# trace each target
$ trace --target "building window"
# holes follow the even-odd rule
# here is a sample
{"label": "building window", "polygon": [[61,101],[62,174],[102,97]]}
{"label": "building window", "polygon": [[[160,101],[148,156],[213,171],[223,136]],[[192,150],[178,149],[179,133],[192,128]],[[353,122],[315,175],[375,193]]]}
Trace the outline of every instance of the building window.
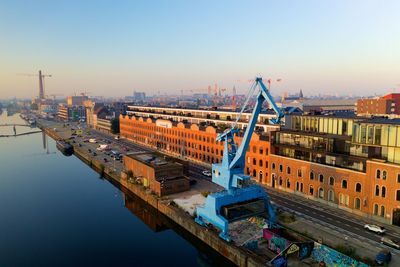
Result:
{"label": "building window", "polygon": [[356,192],[361,192],[362,187],[360,183],[356,183],[356,189],[355,187]]}
{"label": "building window", "polygon": [[400,173],[398,174],[397,175],[397,183],[400,183]]}
{"label": "building window", "polygon": [[386,187],[384,186],[382,186],[381,195],[384,199],[386,195]]}
{"label": "building window", "polygon": [[259,160],[259,166],[262,167],[263,167],[263,161],[261,160]]}
{"label": "building window", "polygon": [[257,150],[255,145],[254,147],[253,145],[253,153],[256,153],[256,149]]}
{"label": "building window", "polygon": [[302,170],[300,169],[298,169],[298,177],[302,177]]}
{"label": "building window", "polygon": [[334,202],[334,191],[333,190],[329,190],[328,193],[328,201],[333,202]]}
{"label": "building window", "polygon": [[342,180],[342,187],[343,189],[347,189],[347,180]]}
{"label": "building window", "polygon": [[287,170],[287,174],[290,174],[291,173],[291,169],[288,165]]}
{"label": "building window", "polygon": [[272,163],[271,166],[274,171],[275,169],[275,163]]}
{"label": "building window", "polygon": [[265,161],[265,167],[268,168],[268,161]]}
{"label": "building window", "polygon": [[382,179],[385,180],[386,180],[387,176],[387,171],[383,170],[385,171],[382,171]]}
{"label": "building window", "polygon": [[313,187],[314,186],[310,185],[309,192],[310,195],[313,195],[314,191]]}
{"label": "building window", "polygon": [[359,198],[355,198],[355,209],[356,209],[360,210],[361,208],[361,200]]}
{"label": "building window", "polygon": [[339,203],[343,205],[348,206],[349,204],[349,196],[344,194],[341,194],[340,192],[339,197]]}
{"label": "building window", "polygon": [[324,198],[324,189],[323,188],[319,188],[318,193],[318,197],[322,199]]}
{"label": "building window", "polygon": [[319,176],[319,180],[322,184],[324,180],[324,177],[321,173]]}
{"label": "building window", "polygon": [[[296,182],[296,191],[299,191],[299,182]],[[400,191],[400,190],[399,189],[399,191]]]}
{"label": "building window", "polygon": [[376,171],[376,178],[379,179],[381,178],[381,172],[378,168]]}
{"label": "building window", "polygon": [[397,190],[396,193],[396,201],[400,201],[400,190]]}
{"label": "building window", "polygon": [[261,183],[263,179],[263,173],[261,170],[259,173],[259,182]]}
{"label": "building window", "polygon": [[253,173],[253,177],[256,177],[256,170],[254,168]]}
{"label": "building window", "polygon": [[259,154],[261,154],[262,156],[263,152],[263,148],[261,146],[259,149]]}
{"label": "building window", "polygon": [[312,170],[310,173],[310,180],[314,180],[314,173]]}
{"label": "building window", "polygon": [[380,186],[376,185],[375,192],[375,196],[379,196],[379,187]]}
{"label": "building window", "polygon": [[290,188],[290,181],[288,178],[286,182],[286,187],[289,188]]}
{"label": "building window", "polygon": [[334,177],[331,176],[329,179],[329,183],[332,187],[333,186],[335,181]]}
{"label": "building window", "polygon": [[279,171],[282,172],[283,172],[283,165],[280,164],[279,167]]}
{"label": "building window", "polygon": [[282,186],[283,184],[283,180],[281,176],[279,179],[279,186]]}
{"label": "building window", "polygon": [[373,212],[376,217],[378,214],[378,204],[374,204],[374,211]]}
{"label": "building window", "polygon": [[256,166],[256,158],[253,158],[253,165]]}
{"label": "building window", "polygon": [[383,205],[381,206],[380,215],[381,217],[385,217],[385,207]]}

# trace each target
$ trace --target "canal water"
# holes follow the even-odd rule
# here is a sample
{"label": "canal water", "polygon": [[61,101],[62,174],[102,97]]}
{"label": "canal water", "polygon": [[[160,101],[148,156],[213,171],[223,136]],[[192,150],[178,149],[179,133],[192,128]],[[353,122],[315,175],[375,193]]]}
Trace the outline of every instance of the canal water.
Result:
{"label": "canal water", "polygon": [[[8,138],[0,138],[0,266],[226,266],[230,264],[198,240],[133,196],[125,192],[105,179],[74,156],[66,157],[57,151],[54,140],[38,134]],[[23,122],[18,113],[8,117],[4,111],[0,118],[0,124]],[[7,128],[0,128],[0,134],[13,131]],[[26,131],[18,126],[16,131]]]}

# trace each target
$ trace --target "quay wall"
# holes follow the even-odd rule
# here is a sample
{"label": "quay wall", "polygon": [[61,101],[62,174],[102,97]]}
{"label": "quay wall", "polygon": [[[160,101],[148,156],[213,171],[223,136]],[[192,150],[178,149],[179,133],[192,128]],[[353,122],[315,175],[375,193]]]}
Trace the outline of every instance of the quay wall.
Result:
{"label": "quay wall", "polygon": [[[232,243],[229,243],[221,239],[216,232],[207,229],[197,224],[192,217],[172,204],[167,200],[162,200],[144,188],[140,185],[131,183],[125,178],[111,169],[104,166],[101,161],[92,158],[92,157],[88,152],[76,145],[74,145],[74,154],[80,159],[98,172],[111,179],[131,192],[143,200],[190,233],[208,245],[220,254],[231,261],[236,265],[246,267],[265,266],[266,264],[265,260],[249,251],[243,248],[237,246]],[[56,140],[62,139],[58,134],[58,133],[48,128],[43,128],[43,130],[47,135]]]}

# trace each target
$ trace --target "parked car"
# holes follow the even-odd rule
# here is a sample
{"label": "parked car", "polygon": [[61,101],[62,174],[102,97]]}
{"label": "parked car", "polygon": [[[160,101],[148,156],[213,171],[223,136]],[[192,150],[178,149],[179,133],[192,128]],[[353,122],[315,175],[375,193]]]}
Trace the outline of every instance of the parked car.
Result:
{"label": "parked car", "polygon": [[202,174],[208,177],[211,177],[212,175],[210,171],[206,170],[202,171]]}
{"label": "parked car", "polygon": [[382,250],[377,254],[375,258],[375,262],[379,265],[388,264],[391,260],[392,255],[391,254],[389,250]]}
{"label": "parked car", "polygon": [[380,234],[384,234],[382,233],[387,232],[385,231],[387,230],[382,227],[377,225],[371,224],[366,224],[365,226],[364,224],[364,229],[366,229],[373,232]]}
{"label": "parked car", "polygon": [[398,242],[387,237],[382,237],[381,239],[381,243],[397,249],[400,249],[400,246]]}

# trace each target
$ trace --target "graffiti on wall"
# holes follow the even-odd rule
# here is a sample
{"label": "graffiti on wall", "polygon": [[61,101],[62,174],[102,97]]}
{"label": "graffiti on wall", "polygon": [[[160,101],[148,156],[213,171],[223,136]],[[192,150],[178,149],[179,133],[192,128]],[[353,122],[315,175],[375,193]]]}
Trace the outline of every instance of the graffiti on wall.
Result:
{"label": "graffiti on wall", "polygon": [[315,261],[320,262],[324,262],[326,266],[332,266],[336,267],[343,266],[366,267],[368,267],[369,266],[365,264],[354,259],[335,250],[321,244],[317,243],[316,242],[314,248],[312,252],[312,257]]}

